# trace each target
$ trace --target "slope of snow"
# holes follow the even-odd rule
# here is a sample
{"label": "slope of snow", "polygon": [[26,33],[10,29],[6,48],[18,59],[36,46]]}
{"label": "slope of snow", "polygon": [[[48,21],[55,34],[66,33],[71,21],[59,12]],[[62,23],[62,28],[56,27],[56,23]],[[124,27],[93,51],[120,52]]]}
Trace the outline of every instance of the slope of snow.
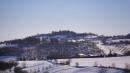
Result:
{"label": "slope of snow", "polygon": [[25,70],[30,73],[102,73],[100,72],[105,73],[123,73],[123,71],[121,70],[107,68],[103,68],[93,67],[76,67],[64,65],[56,65],[46,61],[19,61],[19,65],[17,66],[23,66],[21,65],[26,64],[26,68],[22,69]]}
{"label": "slope of snow", "polygon": [[130,45],[103,45],[103,44],[100,40],[97,44],[97,47],[99,47],[99,49],[103,50],[105,54],[109,54],[111,49],[112,53],[114,53],[122,55],[126,52],[130,51]]}
{"label": "slope of snow", "polygon": [[[125,68],[127,63],[128,64],[130,65],[130,56],[126,56],[124,57],[115,57],[101,58],[77,58],[71,59],[71,61],[70,65],[72,66],[76,66],[76,63],[80,64],[78,65],[81,66],[94,66],[95,64],[99,66],[112,67],[112,65],[113,65],[118,68]],[[67,60],[68,59],[66,59],[58,59],[58,61],[59,63]]]}
{"label": "slope of snow", "polygon": [[114,40],[107,40],[107,42],[112,43],[110,42],[115,42],[126,41],[130,41],[130,39],[116,39]]}
{"label": "slope of snow", "polygon": [[123,73],[123,71],[114,69],[101,68],[93,67],[87,67],[83,68],[79,68],[72,73]]}
{"label": "slope of snow", "polygon": [[26,67],[22,70],[25,70],[29,72],[30,73],[34,72],[38,72],[44,70],[51,68],[53,65],[52,63],[45,61],[19,61],[19,65],[17,66],[22,67]]}
{"label": "slope of snow", "polygon": [[104,51],[103,52],[106,54],[109,54],[110,51],[107,47],[106,49],[106,45],[105,47],[101,41],[96,41],[99,43],[95,44],[98,46],[96,47],[100,47],[98,48]]}
{"label": "slope of snow", "polygon": [[[56,67],[55,69],[55,67],[45,72],[52,73],[123,73],[123,71],[121,70],[113,69],[105,68],[91,67],[87,67],[79,68],[67,66],[60,66]],[[42,73],[42,72],[41,71],[41,73]]]}

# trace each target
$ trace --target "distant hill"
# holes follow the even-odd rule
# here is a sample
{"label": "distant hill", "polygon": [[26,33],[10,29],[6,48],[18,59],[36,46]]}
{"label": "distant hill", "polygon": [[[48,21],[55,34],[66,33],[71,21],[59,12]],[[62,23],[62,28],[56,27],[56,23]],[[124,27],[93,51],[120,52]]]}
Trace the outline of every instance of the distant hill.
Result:
{"label": "distant hill", "polygon": [[[125,35],[109,36],[105,36],[92,33],[77,33],[72,31],[68,31],[64,30],[66,31],[54,31],[51,33],[44,34],[40,34],[32,36],[29,36],[25,38],[21,39],[17,39],[6,41],[0,43],[0,55],[11,55],[22,56],[27,59],[36,59],[36,58],[40,59],[44,57],[45,58],[59,58],[76,57],[82,57],[97,56],[101,56],[111,54],[111,55],[115,54],[124,55],[129,55],[130,47],[129,48],[130,42],[130,34]],[[104,52],[108,51],[107,52],[107,53]]]}

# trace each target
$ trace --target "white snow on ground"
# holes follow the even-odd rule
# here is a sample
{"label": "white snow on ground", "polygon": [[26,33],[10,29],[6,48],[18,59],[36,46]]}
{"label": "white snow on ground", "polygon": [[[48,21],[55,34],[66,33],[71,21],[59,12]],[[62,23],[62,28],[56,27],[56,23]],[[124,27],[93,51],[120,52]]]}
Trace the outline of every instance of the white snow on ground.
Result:
{"label": "white snow on ground", "polygon": [[114,40],[107,40],[107,42],[115,42],[126,41],[130,41],[130,39],[116,39]]}
{"label": "white snow on ground", "polygon": [[98,45],[96,46],[100,48],[99,49],[103,50],[105,54],[109,54],[110,51],[107,47],[106,49],[106,45],[105,47],[101,41],[98,41],[96,45]]}
{"label": "white snow on ground", "polygon": [[[125,65],[126,63],[130,65],[130,56],[125,56],[123,57],[116,57],[100,58],[77,58],[71,59],[71,63],[70,66],[66,65],[58,65],[51,63],[53,62],[43,61],[19,61],[19,65],[17,66],[26,66],[26,68],[22,69],[28,71],[30,73],[35,73],[33,72],[38,73],[123,73],[123,71],[121,70],[115,69],[105,68],[91,67],[95,65],[95,64],[99,66],[101,65],[102,66],[110,67],[108,66],[112,67],[112,63],[115,67],[120,68],[124,68],[127,66]],[[66,60],[69,60],[67,59],[58,59],[58,63],[59,62],[63,61],[62,62]],[[79,65],[80,66],[84,66],[80,68],[79,67],[75,67],[76,65],[77,62]]]}
{"label": "white snow on ground", "polygon": [[[56,66],[58,67],[54,67],[50,69],[47,71],[45,72],[52,73],[123,73],[123,71],[122,70],[110,69],[101,68],[93,67],[89,67],[79,68],[67,66]],[[41,73],[42,73],[42,72],[41,71]],[[43,71],[43,73],[44,73],[44,72]]]}
{"label": "white snow on ground", "polygon": [[27,67],[22,70],[24,70],[28,71],[30,73],[34,72],[38,72],[44,70],[51,68],[53,65],[52,63],[45,61],[19,61],[19,65],[17,66],[22,67]]}
{"label": "white snow on ground", "polygon": [[[123,71],[122,70],[112,69],[106,68],[108,69],[104,69],[96,67],[91,67],[89,66],[94,66],[94,65],[96,62],[98,66],[102,65],[103,66],[112,66],[113,63],[116,66],[114,67],[125,68],[125,65],[126,63],[130,65],[130,56],[126,56],[124,57],[117,57],[101,58],[77,58],[71,59],[71,63],[70,66],[64,65],[57,65],[47,61],[18,61],[19,65],[17,66],[24,66],[27,68],[22,69],[28,71],[30,73],[48,73],[46,72],[51,73],[101,73],[100,71],[104,71],[103,73],[123,73]],[[76,62],[77,64],[78,62],[79,66],[85,66],[82,68],[77,68],[73,66],[76,66]],[[58,62],[68,60],[66,59],[58,59]],[[5,56],[4,59],[5,61]],[[1,59],[3,59],[2,57]]]}
{"label": "white snow on ground", "polygon": [[87,67],[83,68],[79,68],[73,72],[71,73],[122,73],[124,72],[120,70],[110,69],[101,68],[93,67]]}
{"label": "white snow on ground", "polygon": [[82,68],[76,67],[65,65],[60,65],[52,64],[51,62],[45,61],[19,61],[19,65],[17,66],[23,66],[21,65],[26,64],[26,68],[22,69],[28,71],[30,73],[102,73],[100,72],[105,73],[123,73],[123,71],[121,70],[107,68],[103,68],[93,67],[80,67]]}
{"label": "white snow on ground", "polygon": [[112,53],[116,53],[122,55],[126,52],[130,51],[130,45],[102,45],[104,44],[100,41],[99,40],[97,44],[96,44],[98,48],[99,46],[99,49],[103,50],[105,54],[109,54],[111,49]]}
{"label": "white snow on ground", "polygon": [[[115,67],[120,68],[125,68],[127,63],[128,64],[130,65],[130,56],[126,56],[124,57],[114,57],[100,58],[75,58],[71,59],[71,61],[70,65],[72,66],[76,66],[76,62],[77,64],[78,62],[79,66],[94,66],[95,64],[95,63],[99,66],[112,67],[112,63],[113,65],[114,63]],[[66,59],[58,59],[58,63],[68,60]]]}

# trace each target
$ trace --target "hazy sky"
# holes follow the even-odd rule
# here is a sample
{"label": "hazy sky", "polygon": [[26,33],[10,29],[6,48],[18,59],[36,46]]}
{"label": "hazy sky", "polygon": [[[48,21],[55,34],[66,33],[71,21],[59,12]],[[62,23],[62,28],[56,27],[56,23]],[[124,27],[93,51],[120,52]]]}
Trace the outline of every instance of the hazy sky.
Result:
{"label": "hazy sky", "polygon": [[130,32],[130,0],[0,0],[0,39],[1,41],[6,40],[18,38],[22,38],[26,36],[38,34],[36,33],[47,33],[52,31],[65,30],[72,30],[78,32],[91,32],[99,34],[110,35],[126,34]]}

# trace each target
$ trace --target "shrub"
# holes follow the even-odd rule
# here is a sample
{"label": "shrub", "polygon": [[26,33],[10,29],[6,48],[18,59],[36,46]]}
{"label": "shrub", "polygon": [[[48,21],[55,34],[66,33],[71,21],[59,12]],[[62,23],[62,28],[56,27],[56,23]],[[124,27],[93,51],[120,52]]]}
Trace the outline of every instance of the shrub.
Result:
{"label": "shrub", "polygon": [[94,65],[95,68],[96,66],[97,68],[98,64],[95,60]]}
{"label": "shrub", "polygon": [[125,63],[125,69],[130,69],[130,65],[127,63]]}
{"label": "shrub", "polygon": [[24,68],[19,67],[15,67],[14,72],[17,73],[29,73],[27,71],[21,70]]}
{"label": "shrub", "polygon": [[6,62],[0,61],[0,70],[2,70],[11,69],[12,67],[17,65],[17,63],[15,62]]}

